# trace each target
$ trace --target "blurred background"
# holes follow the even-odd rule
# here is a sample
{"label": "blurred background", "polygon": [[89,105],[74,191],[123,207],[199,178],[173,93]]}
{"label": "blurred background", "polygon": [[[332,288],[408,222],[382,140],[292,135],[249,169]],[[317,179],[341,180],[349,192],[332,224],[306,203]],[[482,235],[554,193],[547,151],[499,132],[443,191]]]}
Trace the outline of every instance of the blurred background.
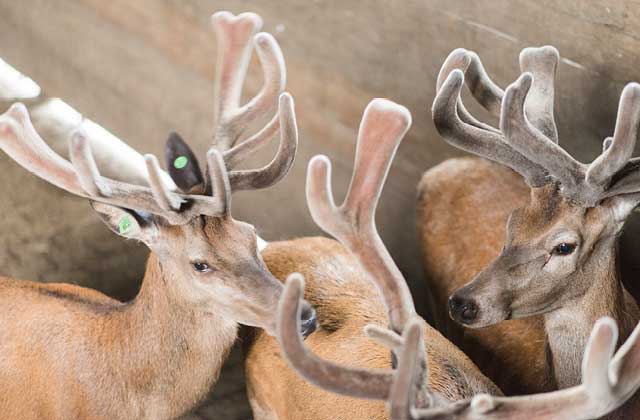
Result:
{"label": "blurred background", "polygon": [[[263,16],[264,30],[273,34],[281,45],[287,66],[287,88],[295,97],[301,148],[292,171],[284,181],[269,190],[234,194],[233,217],[253,223],[264,238],[271,241],[320,233],[308,214],[303,192],[306,163],[316,153],[326,153],[334,163],[334,187],[338,196],[344,193],[351,171],[357,129],[364,106],[374,97],[386,97],[410,108],[414,124],[401,146],[382,197],[377,220],[384,241],[409,281],[420,311],[428,316],[428,293],[419,262],[415,230],[415,189],[422,172],[447,158],[462,154],[438,138],[429,113],[439,67],[450,51],[460,46],[478,52],[492,78],[504,87],[518,76],[518,53],[524,46],[556,45],[562,56],[556,83],[556,117],[562,145],[581,161],[591,161],[601,149],[601,141],[613,132],[619,94],[626,81],[640,81],[640,2],[633,0],[594,1],[442,0],[295,1],[127,0],[20,0],[0,0],[0,57],[39,83],[47,96],[57,96],[137,149],[161,156],[166,137],[172,129],[180,133],[201,154],[207,149],[211,132],[215,41],[208,17],[216,10],[253,11]],[[124,301],[136,295],[148,249],[109,233],[86,203],[34,177],[0,153],[0,275],[43,281],[65,281],[92,287]],[[249,419],[251,415],[244,396],[241,356],[236,350],[210,400],[192,416],[202,418]],[[623,267],[632,289],[640,263],[634,242],[639,223],[634,218],[622,241]],[[261,87],[261,71],[254,58],[248,77],[246,97]],[[251,164],[258,165],[269,160],[274,149],[265,151]],[[486,116],[477,106],[469,106],[477,115]],[[10,104],[0,103],[0,113]]]}

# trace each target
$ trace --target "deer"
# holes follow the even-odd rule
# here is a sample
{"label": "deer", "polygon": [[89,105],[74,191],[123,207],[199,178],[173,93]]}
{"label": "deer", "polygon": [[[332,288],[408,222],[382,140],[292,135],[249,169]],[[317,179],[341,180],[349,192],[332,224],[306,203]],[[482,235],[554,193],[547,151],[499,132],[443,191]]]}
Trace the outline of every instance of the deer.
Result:
{"label": "deer", "polygon": [[[339,207],[334,204],[330,186],[330,161],[322,155],[310,161],[307,177],[306,196],[310,212],[317,225],[337,239],[310,237],[269,243],[261,255],[274,275],[284,281],[291,272],[301,272],[307,279],[305,298],[317,311],[318,328],[306,338],[306,345],[316,353],[337,363],[356,366],[361,370],[391,368],[394,359],[387,348],[371,341],[362,331],[369,323],[401,334],[409,321],[415,319],[425,331],[426,339],[421,342],[431,369],[419,378],[434,388],[433,396],[446,401],[457,401],[482,393],[502,395],[499,389],[481,373],[466,355],[417,315],[406,281],[379,237],[375,223],[375,210],[394,155],[411,122],[411,115],[406,108],[386,99],[373,99],[365,109],[358,132],[355,162],[349,190],[343,204]],[[383,402],[356,399],[359,395],[333,393],[353,382],[366,386],[377,387],[376,383],[364,384],[358,372],[337,377],[327,391],[313,386],[305,381],[289,368],[283,354],[287,346],[258,330],[247,345],[245,368],[249,399],[256,419],[388,419]],[[384,398],[385,392],[370,387],[370,391]]]}
{"label": "deer", "polygon": [[[168,172],[163,171],[155,155],[143,155],[144,185],[103,176],[92,148],[105,143],[93,140],[82,126],[70,133],[69,161],[52,151],[34,128],[25,105],[16,103],[0,116],[0,148],[22,167],[51,184],[87,200],[109,228],[126,239],[143,242],[151,251],[139,294],[131,302],[122,303],[93,290],[66,283],[41,283],[0,277],[0,411],[5,418],[36,419],[90,418],[95,419],[172,419],[194,407],[216,381],[222,365],[236,338],[240,324],[262,328],[268,334],[275,334],[275,312],[283,285],[270,273],[260,255],[254,226],[231,217],[231,195],[234,191],[267,188],[282,179],[292,165],[298,143],[293,98],[284,91],[285,71],[281,50],[272,35],[258,32],[262,22],[257,14],[218,12],[211,19],[218,42],[214,108],[215,128],[204,171],[188,144],[177,134],[170,135],[165,149]],[[240,97],[249,60],[254,46],[264,70],[264,86],[257,95],[241,106]],[[279,132],[280,144],[273,160],[261,169],[237,169],[237,165]],[[305,335],[315,328],[315,313],[306,302],[302,314]],[[244,137],[248,125],[276,113],[258,133]],[[129,158],[115,155],[111,159]]]}
{"label": "deer", "polygon": [[[461,49],[453,51],[445,61],[439,74],[432,112],[434,123],[443,139],[456,147],[486,159],[464,158],[447,161],[426,172],[418,188],[418,226],[426,275],[430,278],[440,320],[448,313],[455,322],[465,327],[462,338],[453,325],[445,328],[488,376],[507,394],[537,392],[575,386],[580,382],[580,361],[591,330],[597,319],[608,315],[619,325],[621,341],[628,337],[640,318],[638,306],[621,282],[618,266],[618,239],[627,219],[638,202],[636,160],[631,158],[636,139],[640,110],[640,85],[631,82],[622,90],[613,137],[604,139],[602,152],[590,165],[579,162],[558,145],[558,134],[554,119],[554,80],[559,54],[555,47],[525,48],[520,55],[521,76],[504,91],[489,78],[477,54]],[[463,83],[467,85],[478,102],[499,119],[499,128],[477,120],[464,106],[460,95]],[[628,418],[640,408],[636,397],[609,418]]]}
{"label": "deer", "polygon": [[[289,365],[302,377],[321,388],[353,397],[384,401],[391,420],[558,420],[587,420],[605,416],[626,402],[640,387],[640,323],[622,346],[616,351],[619,335],[617,324],[611,317],[604,317],[596,321],[585,348],[582,364],[582,382],[578,385],[558,391],[522,396],[509,397],[480,394],[455,402],[441,401],[429,386],[424,387],[420,380],[422,373],[430,367],[425,361],[423,341],[425,337],[424,323],[414,317],[409,320],[402,334],[370,323],[365,329],[365,334],[377,343],[391,350],[397,358],[397,367],[393,369],[361,369],[345,366],[320,358],[309,349],[297,331],[300,327],[299,315],[302,308],[305,278],[297,272],[288,276],[278,309],[278,340],[282,346],[282,351]],[[353,417],[338,417],[345,420]]]}
{"label": "deer", "polygon": [[[380,99],[372,101],[365,111],[359,132],[353,174],[346,197],[340,207],[335,204],[331,187],[331,162],[326,156],[315,156],[308,164],[306,194],[310,212],[318,227],[337,239],[357,261],[364,276],[384,297],[386,319],[368,317],[358,323],[363,336],[346,337],[341,329],[323,332],[325,314],[332,310],[325,305],[329,291],[323,289],[323,300],[316,300],[317,289],[332,280],[325,274],[318,286],[311,280],[305,297],[318,308],[319,329],[304,340],[299,333],[299,313],[304,292],[304,276],[317,277],[323,266],[318,263],[309,268],[309,258],[296,258],[305,273],[290,273],[278,309],[277,340],[282,354],[291,368],[310,383],[318,387],[315,394],[308,392],[302,384],[286,375],[271,351],[256,352],[248,358],[262,356],[264,365],[278,370],[279,375],[248,374],[250,384],[263,391],[267,399],[279,400],[284,407],[269,417],[264,409],[260,418],[337,418],[344,419],[365,418],[402,420],[412,418],[464,419],[525,418],[541,419],[592,418],[606,414],[625,402],[640,386],[640,376],[636,369],[640,360],[640,324],[614,356],[619,334],[616,321],[606,317],[598,321],[587,344],[583,367],[583,384],[567,390],[530,397],[503,398],[499,392],[488,394],[478,388],[470,389],[465,383],[470,377],[451,373],[458,365],[458,348],[449,341],[434,341],[443,337],[416,314],[406,282],[377,233],[375,211],[393,157],[406,128],[393,133],[394,119],[404,116],[407,126],[411,115],[402,107]],[[391,362],[385,365],[361,363],[372,359],[375,346],[391,351],[395,361],[395,370],[390,369]],[[333,294],[336,301],[342,300],[339,294],[350,296],[355,293],[343,279]],[[346,259],[332,260],[331,273],[342,279],[343,275],[338,268]],[[358,302],[352,299],[346,310],[361,314]],[[343,405],[338,395],[350,397]],[[277,379],[265,384],[265,377]],[[360,403],[352,398],[370,399]],[[298,248],[303,248],[303,242],[297,241]],[[288,268],[295,268],[296,263],[289,263]],[[442,376],[442,371],[450,371],[448,376]],[[456,387],[463,392],[451,393]],[[265,261],[271,260],[265,251]],[[333,340],[331,334],[340,335]]]}

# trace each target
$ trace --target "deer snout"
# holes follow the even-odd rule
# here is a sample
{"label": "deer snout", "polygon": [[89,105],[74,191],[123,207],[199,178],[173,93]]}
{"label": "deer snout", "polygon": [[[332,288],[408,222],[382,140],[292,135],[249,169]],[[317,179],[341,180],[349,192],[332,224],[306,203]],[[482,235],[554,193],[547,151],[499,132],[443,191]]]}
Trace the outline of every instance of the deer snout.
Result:
{"label": "deer snout", "polygon": [[317,317],[315,309],[311,305],[305,301],[303,301],[300,314],[300,333],[306,338],[317,329]]}
{"label": "deer snout", "polygon": [[448,302],[450,315],[456,322],[467,325],[475,322],[478,317],[479,309],[477,304],[474,299],[463,297],[455,294],[450,297]]}

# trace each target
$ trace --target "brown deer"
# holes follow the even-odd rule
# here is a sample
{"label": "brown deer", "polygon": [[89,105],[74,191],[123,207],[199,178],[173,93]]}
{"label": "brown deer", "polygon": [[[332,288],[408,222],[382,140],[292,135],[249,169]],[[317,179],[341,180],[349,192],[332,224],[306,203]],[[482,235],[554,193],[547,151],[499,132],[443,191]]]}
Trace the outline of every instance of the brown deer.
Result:
{"label": "brown deer", "polygon": [[[578,162],[557,145],[558,136],[553,116],[553,83],[559,55],[554,47],[526,48],[520,55],[522,75],[504,92],[489,79],[476,54],[457,49],[446,59],[438,78],[438,92],[433,105],[434,122],[442,137],[455,146],[493,161],[497,164],[475,159],[459,159],[446,162],[426,173],[419,187],[419,227],[426,272],[431,281],[440,315],[448,311],[456,321],[470,328],[491,327],[484,330],[465,330],[463,347],[478,364],[506,393],[529,392],[574,386],[580,382],[580,360],[591,329],[596,320],[604,316],[611,316],[620,327],[622,340],[628,337],[640,317],[636,303],[620,282],[617,261],[617,241],[625,221],[639,200],[635,159],[630,159],[635,144],[640,113],[640,85],[628,84],[622,92],[614,136],[604,141],[604,152],[589,165]],[[476,120],[461,103],[460,92],[465,79],[474,96],[487,110],[500,117],[499,129]],[[620,419],[640,409],[636,398],[613,416]]]}
{"label": "brown deer", "polygon": [[[37,419],[166,419],[176,417],[194,406],[218,378],[222,363],[235,340],[239,323],[260,327],[270,334],[275,332],[275,308],[283,286],[268,270],[259,254],[254,227],[230,217],[230,198],[232,191],[265,188],[280,180],[291,166],[298,142],[292,98],[282,91],[285,79],[283,58],[275,39],[266,33],[255,34],[262,22],[256,14],[215,13],[211,18],[218,38],[215,111],[216,127],[204,174],[189,147],[175,134],[169,138],[166,151],[170,177],[161,170],[155,156],[144,156],[147,184],[139,185],[101,175],[84,129],[75,132],[70,142],[70,162],[51,150],[32,126],[25,106],[16,104],[0,117],[0,147],[21,166],[54,185],[89,200],[110,228],[125,238],[143,241],[151,251],[141,289],[135,300],[123,304],[97,292],[69,284],[44,284],[1,277],[0,281],[0,412],[4,418]],[[240,106],[241,87],[254,43],[264,70],[264,88],[245,105]],[[233,169],[242,158],[262,145],[279,129],[281,143],[275,158],[265,168],[246,170]],[[238,143],[248,124],[273,113],[277,107],[277,114],[258,134]],[[306,303],[302,318],[306,334],[315,327],[314,312]],[[172,191],[162,179],[173,179],[178,188]]]}
{"label": "brown deer", "polygon": [[[429,387],[423,387],[420,380],[422,371],[431,367],[425,364],[424,345],[424,323],[415,318],[409,320],[402,335],[370,324],[366,330],[370,337],[393,351],[398,361],[396,369],[356,369],[339,365],[317,357],[307,347],[297,332],[300,327],[299,320],[304,284],[303,276],[296,273],[289,276],[278,310],[278,338],[282,346],[282,351],[289,364],[304,378],[325,389],[351,396],[385,401],[392,420],[567,420],[586,420],[604,416],[624,404],[640,387],[640,324],[617,352],[618,330],[615,321],[607,316],[596,322],[586,346],[582,366],[582,384],[559,391],[526,396],[506,397],[479,394],[461,401],[449,402],[440,400]],[[334,418],[349,419],[353,417],[340,416]]]}
{"label": "brown deer", "polygon": [[[298,271],[307,277],[306,299],[316,308],[319,327],[305,342],[317,354],[334,362],[364,369],[389,369],[393,363],[388,349],[371,342],[362,332],[368,323],[402,332],[408,321],[415,318],[424,328],[427,339],[423,341],[427,359],[432,367],[427,378],[421,376],[423,382],[429,383],[438,399],[454,401],[470,397],[478,393],[500,394],[499,390],[476,368],[462,352],[417,316],[407,284],[378,235],[374,220],[376,205],[395,152],[410,123],[410,115],[405,108],[387,100],[375,99],[366,108],[359,130],[354,172],[344,203],[338,208],[333,202],[330,186],[330,166],[326,157],[318,157],[310,162],[307,180],[307,200],[313,218],[320,227],[338,239],[341,243],[325,238],[305,238],[269,244],[262,255],[271,271],[283,281],[290,272]],[[275,339],[259,331],[250,344],[247,355],[246,368],[249,395],[256,419],[388,419],[383,403],[350,398],[358,395],[341,392],[349,397],[328,392],[309,384],[288,368]],[[354,374],[332,382],[329,391],[338,391],[354,382],[360,383],[358,370]],[[363,383],[372,392],[380,391],[379,398],[387,393],[375,383]]]}

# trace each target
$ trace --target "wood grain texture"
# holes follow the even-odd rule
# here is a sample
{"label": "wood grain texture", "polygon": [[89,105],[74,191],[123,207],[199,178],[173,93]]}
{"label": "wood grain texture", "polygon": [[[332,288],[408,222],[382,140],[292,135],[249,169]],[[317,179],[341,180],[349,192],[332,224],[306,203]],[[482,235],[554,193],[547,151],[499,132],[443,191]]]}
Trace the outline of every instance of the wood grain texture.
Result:
{"label": "wood grain texture", "polygon": [[[249,10],[262,14],[266,31],[273,33],[281,44],[287,64],[289,89],[295,98],[300,134],[300,151],[291,174],[282,183],[266,191],[236,194],[233,201],[234,217],[254,223],[265,238],[274,240],[320,233],[307,212],[302,186],[309,157],[325,152],[333,160],[337,196],[343,193],[349,177],[358,124],[366,104],[374,97],[387,97],[408,107],[413,115],[413,127],[401,146],[382,197],[377,219],[382,237],[409,280],[420,310],[424,313],[429,303],[418,257],[415,228],[415,188],[423,171],[447,158],[461,154],[439,138],[429,116],[436,75],[443,60],[456,46],[478,51],[492,77],[503,86],[518,75],[518,53],[524,46],[552,44],[558,47],[563,58],[558,71],[556,114],[561,143],[578,158],[588,162],[600,151],[602,138],[612,133],[619,94],[625,82],[640,79],[640,31],[635,24],[640,16],[640,3],[630,0],[613,0],[604,5],[594,0],[551,1],[477,0],[338,1],[158,0],[62,0],[0,0],[0,56],[37,81],[47,93],[58,96],[138,149],[160,155],[169,131],[176,130],[201,154],[206,149],[211,130],[215,44],[208,17],[215,10],[226,9],[236,13]],[[109,234],[84,202],[43,183],[0,154],[0,216],[0,274],[45,281],[71,281],[95,287],[120,298],[132,297],[142,273],[146,249]],[[637,236],[626,232],[622,248],[625,268],[640,265],[628,246]],[[247,83],[247,96],[260,88],[261,76],[255,61]],[[273,147],[249,164],[266,162]]]}

